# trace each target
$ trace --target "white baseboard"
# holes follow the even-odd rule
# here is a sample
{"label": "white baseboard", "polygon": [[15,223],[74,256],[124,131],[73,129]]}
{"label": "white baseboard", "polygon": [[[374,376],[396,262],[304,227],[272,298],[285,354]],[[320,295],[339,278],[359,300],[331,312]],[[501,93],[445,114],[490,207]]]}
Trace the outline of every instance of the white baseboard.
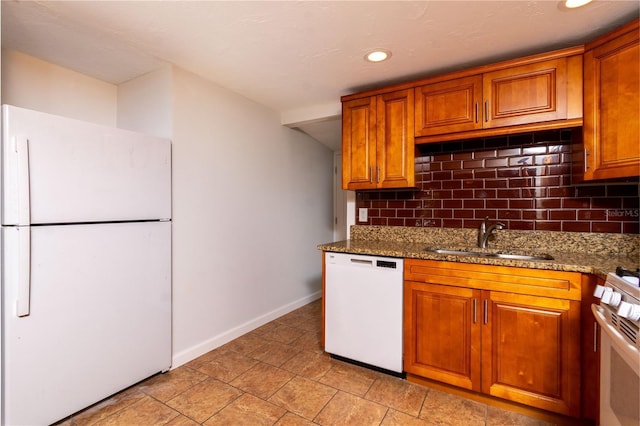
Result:
{"label": "white baseboard", "polygon": [[227,343],[259,327],[288,313],[320,298],[323,292],[318,291],[279,308],[211,338],[178,353],[173,354],[171,369],[174,369],[202,355]]}

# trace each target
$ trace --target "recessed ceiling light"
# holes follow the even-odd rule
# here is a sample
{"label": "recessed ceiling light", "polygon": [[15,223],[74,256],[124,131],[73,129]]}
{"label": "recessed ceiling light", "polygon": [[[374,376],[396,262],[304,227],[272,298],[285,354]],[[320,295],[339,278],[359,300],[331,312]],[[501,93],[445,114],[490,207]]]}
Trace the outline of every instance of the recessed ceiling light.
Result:
{"label": "recessed ceiling light", "polygon": [[564,5],[568,8],[577,8],[585,5],[591,2],[593,0],[566,0]]}
{"label": "recessed ceiling light", "polygon": [[387,50],[381,49],[377,49],[370,52],[365,55],[365,59],[370,62],[374,62],[375,63],[384,61],[390,58],[391,56],[391,52]]}

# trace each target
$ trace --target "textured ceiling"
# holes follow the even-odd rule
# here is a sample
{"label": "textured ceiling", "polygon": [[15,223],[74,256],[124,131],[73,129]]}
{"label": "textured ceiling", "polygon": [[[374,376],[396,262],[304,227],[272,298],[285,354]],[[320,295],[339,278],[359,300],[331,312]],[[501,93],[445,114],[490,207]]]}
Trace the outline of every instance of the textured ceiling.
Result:
{"label": "textured ceiling", "polygon": [[[116,85],[168,63],[175,64],[279,112],[285,124],[303,123],[299,127],[329,146],[339,147],[340,95],[415,78],[583,43],[638,16],[640,1],[596,1],[583,8],[569,11],[558,1],[233,1],[24,1],[2,0],[2,45],[87,74]],[[382,47],[393,51],[391,60],[378,64],[366,63],[362,58],[369,49]]]}

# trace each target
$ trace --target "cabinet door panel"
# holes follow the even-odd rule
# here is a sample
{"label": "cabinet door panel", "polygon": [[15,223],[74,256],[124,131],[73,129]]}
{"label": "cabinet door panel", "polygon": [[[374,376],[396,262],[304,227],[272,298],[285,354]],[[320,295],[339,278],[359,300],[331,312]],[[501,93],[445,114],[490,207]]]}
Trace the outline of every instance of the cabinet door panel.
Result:
{"label": "cabinet door panel", "polygon": [[414,159],[414,138],[413,134],[414,120],[414,99],[413,90],[404,90],[378,96],[377,103],[377,167],[375,173],[377,186],[383,188],[402,188],[415,186]]}
{"label": "cabinet door panel", "polygon": [[640,91],[640,48],[637,29],[585,53],[584,60],[584,106],[585,110],[584,123],[584,141],[586,157],[585,179],[599,179],[634,176],[640,175]]}
{"label": "cabinet door panel", "polygon": [[483,94],[485,101],[484,128],[497,127],[556,120],[567,118],[567,71],[566,58],[562,58],[488,73],[483,75]]}
{"label": "cabinet door panel", "polygon": [[375,188],[374,175],[374,170],[376,162],[376,97],[359,99],[343,103],[342,128],[342,151],[343,165],[342,188],[351,190]]}
{"label": "cabinet door panel", "polygon": [[564,414],[576,416],[580,414],[580,302],[485,291],[487,303],[487,322],[482,331],[483,353],[483,371],[482,384],[483,392],[532,406]]}
{"label": "cabinet door panel", "polygon": [[480,328],[474,313],[480,295],[480,291],[439,285],[425,284],[406,281],[405,289],[405,371],[468,389],[480,391]]}
{"label": "cabinet door panel", "polygon": [[482,128],[480,105],[482,101],[482,75],[463,78],[422,86],[415,89],[416,97],[416,125],[415,132],[416,136],[423,136],[473,130]]}

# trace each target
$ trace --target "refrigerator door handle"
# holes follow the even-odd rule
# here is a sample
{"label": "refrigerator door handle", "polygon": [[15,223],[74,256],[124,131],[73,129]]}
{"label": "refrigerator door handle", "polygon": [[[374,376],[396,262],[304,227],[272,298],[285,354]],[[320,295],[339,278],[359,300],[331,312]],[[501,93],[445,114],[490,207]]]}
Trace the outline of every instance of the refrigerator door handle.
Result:
{"label": "refrigerator door handle", "polygon": [[22,225],[26,225],[30,224],[30,180],[29,157],[29,142],[28,138],[21,136],[16,137],[14,146],[17,162],[17,175],[18,219],[18,224]]}
{"label": "refrigerator door handle", "polygon": [[2,203],[0,203],[2,210],[2,219],[4,225],[16,225],[21,226],[30,225],[31,216],[30,209],[30,162],[29,141],[27,137],[22,135],[10,136],[9,143],[3,144],[3,157],[2,161],[3,173],[3,184]]}
{"label": "refrigerator door handle", "polygon": [[16,316],[21,317],[28,316],[30,313],[30,277],[31,267],[30,263],[31,255],[31,233],[29,227],[18,227],[18,295],[16,303]]}

